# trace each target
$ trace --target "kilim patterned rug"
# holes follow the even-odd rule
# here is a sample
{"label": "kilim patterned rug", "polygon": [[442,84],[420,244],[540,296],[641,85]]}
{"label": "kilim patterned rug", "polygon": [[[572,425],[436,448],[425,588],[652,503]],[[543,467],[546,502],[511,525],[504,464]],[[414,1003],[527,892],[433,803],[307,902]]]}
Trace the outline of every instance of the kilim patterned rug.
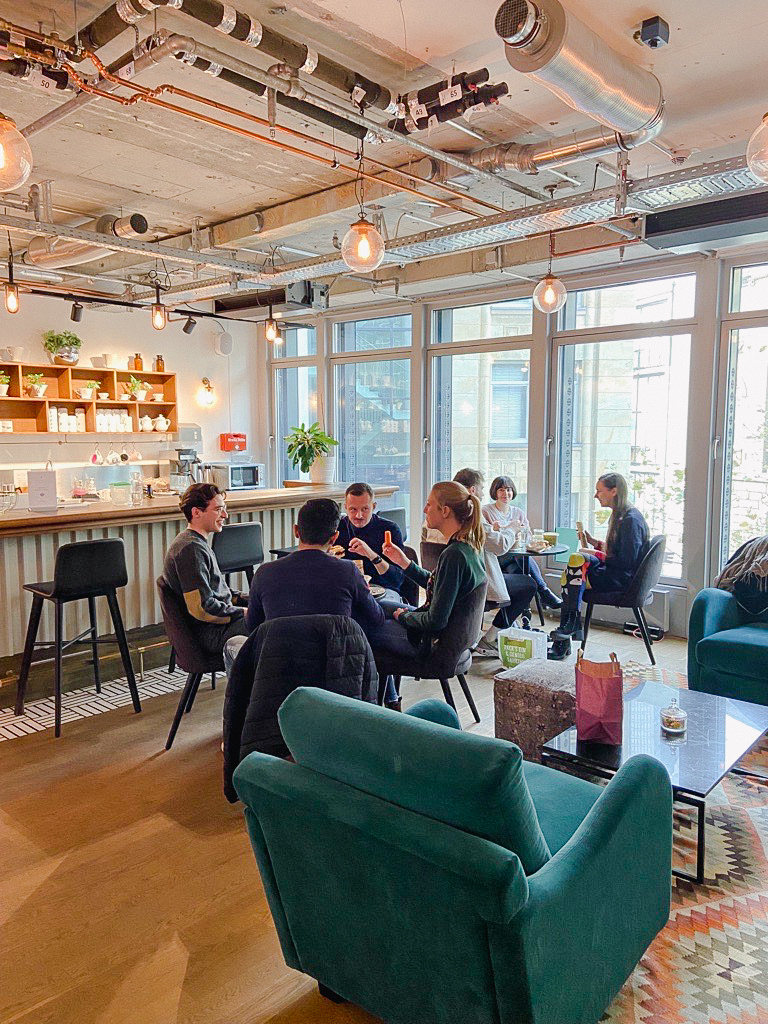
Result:
{"label": "kilim patterned rug", "polygon": [[[705,884],[699,885],[673,877],[671,918],[602,1020],[620,1024],[768,1024],[768,784],[745,776],[729,774],[707,799]],[[695,811],[675,812],[675,866],[695,871]],[[764,740],[741,764],[768,776],[768,740]],[[638,679],[651,679],[685,687],[685,676],[637,667]],[[636,667],[626,665],[625,676]]]}

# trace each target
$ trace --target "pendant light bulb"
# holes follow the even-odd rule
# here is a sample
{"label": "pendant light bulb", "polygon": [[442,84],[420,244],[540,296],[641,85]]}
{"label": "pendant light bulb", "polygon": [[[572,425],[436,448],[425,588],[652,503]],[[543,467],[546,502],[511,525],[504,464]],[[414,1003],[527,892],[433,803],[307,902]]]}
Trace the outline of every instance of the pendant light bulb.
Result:
{"label": "pendant light bulb", "polygon": [[278,337],[279,333],[278,325],[276,320],[273,316],[272,308],[270,304],[269,311],[269,316],[265,323],[265,335],[268,342],[274,343]]}
{"label": "pendant light bulb", "polygon": [[153,328],[159,331],[166,327],[168,320],[167,310],[165,306],[160,300],[160,286],[155,283],[156,301],[152,304],[151,311],[151,320]]}
{"label": "pendant light bulb", "polygon": [[5,308],[8,313],[14,314],[18,312],[19,308],[19,295],[18,286],[8,282],[5,286]]}
{"label": "pendant light bulb", "polygon": [[540,311],[548,314],[558,312],[565,305],[567,298],[567,290],[564,284],[556,277],[550,273],[545,276],[536,286],[533,293],[533,303]]}
{"label": "pendant light bulb", "polygon": [[379,231],[367,220],[365,216],[361,215],[360,219],[352,225],[342,241],[341,254],[345,263],[351,270],[361,272],[370,272],[378,268],[384,259],[385,251],[385,243]]}
{"label": "pendant light bulb", "polygon": [[32,151],[27,141],[17,128],[13,120],[0,113],[0,192],[12,191],[25,183],[30,176],[33,166]]}
{"label": "pendant light bulb", "polygon": [[768,183],[768,113],[763,116],[762,121],[750,138],[746,152],[747,163],[750,171],[756,178],[763,182]]}

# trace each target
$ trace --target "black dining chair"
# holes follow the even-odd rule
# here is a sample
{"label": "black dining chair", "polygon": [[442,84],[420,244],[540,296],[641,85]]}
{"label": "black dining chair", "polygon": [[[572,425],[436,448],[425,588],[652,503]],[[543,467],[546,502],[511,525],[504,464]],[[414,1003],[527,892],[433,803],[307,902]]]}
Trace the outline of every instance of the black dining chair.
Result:
{"label": "black dining chair", "polygon": [[418,679],[438,679],[446,702],[456,711],[456,707],[450,685],[450,679],[457,678],[476,722],[480,721],[478,710],[466,680],[466,675],[472,664],[471,648],[475,645],[481,633],[487,586],[487,582],[482,582],[466,598],[456,602],[445,629],[433,639],[425,635],[423,648],[414,648],[413,654],[396,654],[392,652],[374,650],[379,677],[379,704],[383,702],[387,674],[394,676],[397,690],[402,676],[408,675]]}
{"label": "black dining chair", "polygon": [[[413,606],[418,606],[420,597],[418,584],[411,580],[404,578],[401,584],[400,591],[401,598]],[[413,547],[403,545],[402,549],[408,558],[417,565],[419,565],[419,559],[417,553]]]}
{"label": "black dining chair", "polygon": [[380,511],[380,517],[396,524],[400,530],[404,543],[407,539],[407,513],[405,507],[397,507]]}
{"label": "black dining chair", "polygon": [[586,608],[581,649],[585,649],[593,611],[595,606],[605,606],[632,609],[649,657],[652,665],[656,664],[652,649],[652,640],[650,636],[643,608],[653,600],[653,588],[658,584],[663,565],[666,543],[666,535],[656,535],[646,542],[640,561],[634,575],[624,591],[601,592],[585,589],[583,598]]}
{"label": "black dining chair", "polygon": [[[97,693],[101,691],[98,650],[98,643],[117,643],[135,711],[140,712],[141,706],[123,622],[117,597],[117,589],[125,587],[128,581],[123,540],[117,537],[61,544],[56,553],[53,581],[23,584],[33,597],[17,687],[15,715],[23,714],[28,677],[35,649],[52,647],[54,651],[54,703],[55,737],[61,736],[62,672],[62,653],[73,644],[90,644],[92,648],[94,679]],[[68,642],[63,637],[63,610],[66,603],[87,598],[90,626]],[[36,643],[43,604],[45,600],[53,602],[55,613],[54,641],[50,643]],[[101,596],[106,598],[116,638],[98,637],[94,599]]]}
{"label": "black dining chair", "polygon": [[165,630],[179,666],[188,674],[186,682],[181,694],[165,745],[166,751],[171,748],[183,715],[191,711],[203,674],[210,673],[212,678],[212,689],[214,689],[216,673],[224,671],[223,654],[210,654],[200,646],[195,637],[192,627],[193,622],[183,603],[163,577],[159,577],[156,582],[161,606]]}
{"label": "black dining chair", "polygon": [[445,549],[445,545],[443,544],[421,540],[420,544],[421,564],[423,568],[429,572],[433,572],[436,567],[439,556]]}
{"label": "black dining chair", "polygon": [[[264,562],[263,531],[260,521],[225,525],[220,532],[213,535],[212,549],[221,572],[228,586],[232,573],[244,572],[250,587],[256,567]],[[171,674],[175,671],[177,660],[175,649],[172,645],[169,658],[168,673]]]}

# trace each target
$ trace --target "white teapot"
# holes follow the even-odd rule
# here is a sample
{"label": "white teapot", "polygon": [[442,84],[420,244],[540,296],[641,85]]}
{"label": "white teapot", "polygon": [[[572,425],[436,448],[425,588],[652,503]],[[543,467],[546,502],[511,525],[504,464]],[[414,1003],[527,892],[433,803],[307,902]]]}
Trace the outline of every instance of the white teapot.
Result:
{"label": "white teapot", "polygon": [[154,430],[154,425],[152,419],[147,415],[145,415],[139,419],[139,427],[140,431],[148,432]]}
{"label": "white teapot", "polygon": [[167,431],[170,426],[170,420],[162,414],[159,414],[154,421],[154,428],[156,431],[163,432]]}

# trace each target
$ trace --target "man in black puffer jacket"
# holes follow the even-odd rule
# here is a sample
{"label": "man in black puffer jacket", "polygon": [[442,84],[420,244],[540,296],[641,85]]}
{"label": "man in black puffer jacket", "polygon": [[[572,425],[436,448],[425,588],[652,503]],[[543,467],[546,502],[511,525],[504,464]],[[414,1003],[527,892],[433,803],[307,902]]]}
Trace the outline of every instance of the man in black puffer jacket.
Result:
{"label": "man in black puffer jacket", "polygon": [[343,615],[302,615],[272,619],[262,624],[248,639],[238,654],[229,677],[224,706],[224,790],[228,800],[235,803],[238,798],[232,784],[232,774],[242,759],[254,750],[285,758],[289,753],[280,731],[277,716],[278,709],[290,692],[301,686],[313,686],[376,704],[378,696],[378,677],[372,652],[364,633],[355,621]]}

